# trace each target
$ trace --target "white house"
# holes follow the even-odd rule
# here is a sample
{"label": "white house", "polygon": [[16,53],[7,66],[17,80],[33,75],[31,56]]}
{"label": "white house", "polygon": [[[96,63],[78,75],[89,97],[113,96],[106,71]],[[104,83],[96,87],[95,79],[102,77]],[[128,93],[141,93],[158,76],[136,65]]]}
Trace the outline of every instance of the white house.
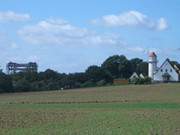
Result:
{"label": "white house", "polygon": [[135,72],[131,75],[130,79],[131,81],[135,79],[138,79],[139,77],[137,73]]}
{"label": "white house", "polygon": [[157,55],[153,52],[152,52],[149,54],[149,58],[148,75],[151,79],[152,78],[153,81],[166,82],[176,82],[180,81],[180,70],[177,65],[173,64],[169,59],[166,59],[163,64],[159,67],[157,67],[157,63],[158,63],[157,59]]}
{"label": "white house", "polygon": [[135,71],[129,79],[131,82],[135,80],[136,79],[140,79],[140,78],[144,79],[146,77],[141,73],[139,76]]}
{"label": "white house", "polygon": [[139,76],[140,78],[145,79],[145,76],[141,73]]}

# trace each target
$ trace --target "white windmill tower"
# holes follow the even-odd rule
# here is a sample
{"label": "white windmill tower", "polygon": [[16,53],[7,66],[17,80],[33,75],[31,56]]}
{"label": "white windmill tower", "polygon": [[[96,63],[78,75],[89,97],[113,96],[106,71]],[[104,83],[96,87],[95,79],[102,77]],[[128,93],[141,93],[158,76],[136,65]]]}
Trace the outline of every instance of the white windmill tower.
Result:
{"label": "white windmill tower", "polygon": [[155,52],[150,52],[149,55],[149,59],[148,64],[149,62],[148,69],[148,75],[153,81],[154,79],[154,73],[156,72],[157,68],[157,62],[158,64],[157,58],[157,54],[156,56]]}

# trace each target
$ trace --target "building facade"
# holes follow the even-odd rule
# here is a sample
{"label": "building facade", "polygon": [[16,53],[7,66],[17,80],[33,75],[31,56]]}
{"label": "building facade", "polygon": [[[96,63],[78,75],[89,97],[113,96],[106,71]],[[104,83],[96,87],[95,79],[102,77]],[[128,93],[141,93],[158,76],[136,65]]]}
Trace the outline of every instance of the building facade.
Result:
{"label": "building facade", "polygon": [[162,82],[176,82],[180,81],[180,70],[178,66],[179,65],[177,65],[173,63],[168,59],[165,60],[163,64],[159,67],[157,65],[158,61],[157,60],[157,55],[153,52],[152,51],[149,55],[149,58],[148,75],[151,79],[152,78],[153,81]]}
{"label": "building facade", "polygon": [[10,74],[14,74],[18,72],[37,72],[38,71],[38,67],[37,63],[30,62],[28,63],[23,64],[21,63],[22,64],[11,62],[9,62],[6,66],[7,73]]}

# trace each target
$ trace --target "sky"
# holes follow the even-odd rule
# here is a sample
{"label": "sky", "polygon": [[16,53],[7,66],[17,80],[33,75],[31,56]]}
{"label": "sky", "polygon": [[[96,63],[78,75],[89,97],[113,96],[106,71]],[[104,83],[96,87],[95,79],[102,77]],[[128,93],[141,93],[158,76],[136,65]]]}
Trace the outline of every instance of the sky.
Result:
{"label": "sky", "polygon": [[159,60],[159,65],[167,58],[180,62],[180,30],[179,26],[180,22],[180,0],[0,0],[0,66],[5,71],[6,64],[10,61],[20,63],[37,62],[39,67],[39,71],[43,71],[49,68],[62,73],[82,72],[86,70],[89,65],[101,65],[104,60],[113,55],[124,55],[129,59],[137,57],[148,61],[148,53],[152,51],[156,52]]}

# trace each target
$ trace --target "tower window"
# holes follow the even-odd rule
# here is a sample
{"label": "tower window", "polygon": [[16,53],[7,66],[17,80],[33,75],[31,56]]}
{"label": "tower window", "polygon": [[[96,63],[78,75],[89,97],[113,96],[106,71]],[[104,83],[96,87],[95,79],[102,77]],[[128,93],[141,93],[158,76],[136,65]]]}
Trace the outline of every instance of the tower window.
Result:
{"label": "tower window", "polygon": [[168,69],[164,70],[167,72],[168,72]]}
{"label": "tower window", "polygon": [[163,72],[163,69],[161,69],[161,72]]}
{"label": "tower window", "polygon": [[172,69],[170,69],[170,72],[172,72]]}

